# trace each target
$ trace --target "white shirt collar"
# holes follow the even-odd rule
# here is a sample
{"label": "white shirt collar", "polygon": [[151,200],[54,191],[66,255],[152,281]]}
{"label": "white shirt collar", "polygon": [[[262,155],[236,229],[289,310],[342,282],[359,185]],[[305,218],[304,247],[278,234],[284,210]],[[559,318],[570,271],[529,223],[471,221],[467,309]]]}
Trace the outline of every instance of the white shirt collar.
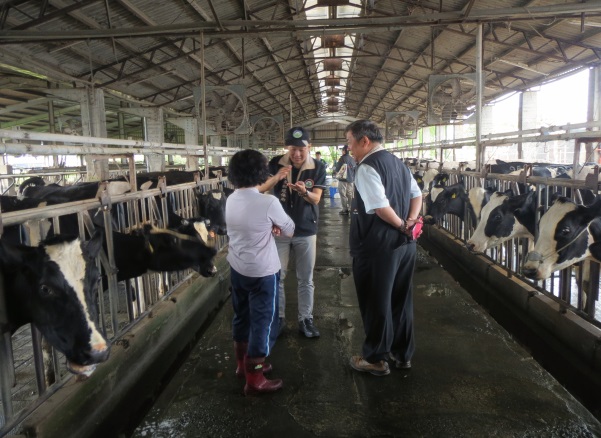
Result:
{"label": "white shirt collar", "polygon": [[384,148],[380,143],[379,145],[375,147],[363,157],[359,163],[363,162],[365,159],[374,153],[384,149]]}

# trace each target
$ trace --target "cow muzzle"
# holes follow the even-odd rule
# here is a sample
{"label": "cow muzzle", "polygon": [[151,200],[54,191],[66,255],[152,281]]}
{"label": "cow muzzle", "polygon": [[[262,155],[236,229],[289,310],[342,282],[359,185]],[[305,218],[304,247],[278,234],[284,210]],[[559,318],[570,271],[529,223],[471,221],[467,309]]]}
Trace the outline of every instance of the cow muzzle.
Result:
{"label": "cow muzzle", "polygon": [[523,275],[529,278],[533,279],[537,279],[538,275],[538,269],[540,265],[541,265],[543,261],[543,257],[541,253],[534,251],[528,253],[525,260],[521,270]]}

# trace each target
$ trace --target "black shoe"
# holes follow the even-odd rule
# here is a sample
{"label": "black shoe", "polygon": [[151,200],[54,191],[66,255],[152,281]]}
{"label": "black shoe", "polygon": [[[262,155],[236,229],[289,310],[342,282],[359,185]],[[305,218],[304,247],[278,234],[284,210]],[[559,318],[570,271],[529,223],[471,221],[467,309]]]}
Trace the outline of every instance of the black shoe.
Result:
{"label": "black shoe", "polygon": [[342,210],[344,211],[340,211],[339,214],[342,215],[348,215],[350,214],[349,210]]}
{"label": "black shoe", "polygon": [[410,370],[412,365],[410,360],[406,361],[401,361],[396,358],[391,352],[389,356],[390,361],[394,363],[396,368],[399,369]]}
{"label": "black shoe", "polygon": [[313,320],[310,318],[308,318],[303,320],[299,321],[299,333],[303,334],[305,337],[310,338],[315,338],[320,337],[320,332],[317,330],[313,324]]}

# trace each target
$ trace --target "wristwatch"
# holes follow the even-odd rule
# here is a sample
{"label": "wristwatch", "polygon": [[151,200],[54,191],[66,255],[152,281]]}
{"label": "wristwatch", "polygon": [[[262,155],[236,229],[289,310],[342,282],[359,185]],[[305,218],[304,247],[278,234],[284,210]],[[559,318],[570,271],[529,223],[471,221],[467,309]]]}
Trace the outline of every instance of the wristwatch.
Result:
{"label": "wristwatch", "polygon": [[397,228],[400,232],[405,233],[406,231],[406,221],[403,220],[402,223],[402,225]]}
{"label": "wristwatch", "polygon": [[305,192],[306,193],[299,195],[302,197],[308,197],[308,193],[309,193],[307,189]]}

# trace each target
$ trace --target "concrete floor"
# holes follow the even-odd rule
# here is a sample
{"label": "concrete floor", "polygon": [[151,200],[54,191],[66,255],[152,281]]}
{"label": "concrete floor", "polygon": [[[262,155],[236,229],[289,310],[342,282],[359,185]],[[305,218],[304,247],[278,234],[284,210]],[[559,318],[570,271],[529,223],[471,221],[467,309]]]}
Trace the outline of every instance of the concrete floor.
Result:
{"label": "concrete floor", "polygon": [[320,339],[301,339],[296,330],[296,301],[293,271],[288,278],[287,331],[280,338],[269,360],[274,366],[273,376],[284,379],[284,388],[277,393],[256,397],[243,397],[243,380],[236,379],[231,336],[231,303],[227,302],[134,433],[134,437],[431,437],[588,437],[601,436],[601,424],[557,382],[501,327],[420,247],[415,277],[416,352],[410,372],[393,369],[389,376],[379,377],[353,371],[348,364],[350,356],[360,351],[363,332],[350,269],[351,260],[348,254],[348,217],[339,216],[339,200],[326,198],[322,202],[315,281],[315,322],[322,335]]}

